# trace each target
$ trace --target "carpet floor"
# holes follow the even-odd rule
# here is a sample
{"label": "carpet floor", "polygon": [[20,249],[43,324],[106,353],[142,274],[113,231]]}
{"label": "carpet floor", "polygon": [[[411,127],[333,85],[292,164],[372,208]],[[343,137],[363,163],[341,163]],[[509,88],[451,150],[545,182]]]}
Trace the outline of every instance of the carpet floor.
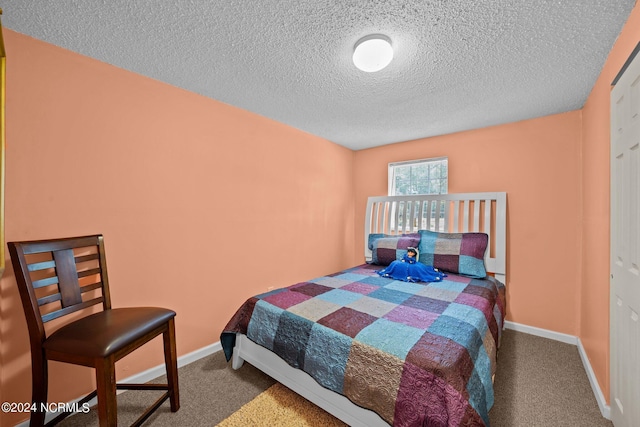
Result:
{"label": "carpet floor", "polygon": [[[495,403],[489,414],[491,427],[613,427],[612,423],[601,416],[576,346],[506,329],[498,356],[498,363],[495,381]],[[145,426],[163,427],[192,426],[215,426],[231,416],[275,384],[274,380],[247,363],[236,372],[225,361],[221,351],[179,369],[181,408],[177,413],[170,413],[168,401],[150,417]],[[118,396],[118,425],[130,425],[158,396],[153,392],[128,391]],[[77,414],[68,418],[59,425],[69,427],[90,427],[98,425],[96,414],[94,410],[86,414]],[[283,418],[275,424],[261,425],[291,425],[326,426],[325,421],[314,421],[314,417],[305,417],[307,425],[298,420],[293,424]],[[320,412],[324,412],[300,398],[302,402],[295,403],[305,408],[311,407]],[[266,398],[278,400],[280,396],[276,393]],[[235,427],[243,424],[223,424],[223,427]],[[249,421],[245,426],[260,425]]]}
{"label": "carpet floor", "polygon": [[313,427],[317,426],[330,427],[347,427],[347,425],[286,387],[280,383],[276,383],[220,423],[217,427],[280,426]]}

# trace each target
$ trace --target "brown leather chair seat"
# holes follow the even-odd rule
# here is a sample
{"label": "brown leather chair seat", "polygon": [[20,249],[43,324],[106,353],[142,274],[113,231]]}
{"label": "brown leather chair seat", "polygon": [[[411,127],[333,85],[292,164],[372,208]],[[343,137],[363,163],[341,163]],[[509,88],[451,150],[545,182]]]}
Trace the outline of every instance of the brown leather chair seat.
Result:
{"label": "brown leather chair seat", "polygon": [[47,338],[42,347],[47,351],[73,354],[79,357],[100,358],[106,357],[121,350],[131,342],[139,339],[165,324],[177,314],[173,311],[168,309],[153,307],[138,307],[134,308],[118,308],[96,313],[75,321],[60,328]]}

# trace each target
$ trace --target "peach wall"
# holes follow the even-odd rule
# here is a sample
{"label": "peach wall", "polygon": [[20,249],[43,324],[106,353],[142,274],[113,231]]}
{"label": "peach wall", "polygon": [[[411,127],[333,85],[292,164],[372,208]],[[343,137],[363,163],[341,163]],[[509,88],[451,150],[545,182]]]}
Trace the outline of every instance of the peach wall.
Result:
{"label": "peach wall", "polygon": [[[365,199],[371,195],[384,195],[387,191],[387,166],[389,162],[444,156],[449,158],[449,192],[455,193],[491,191],[506,191],[508,207],[507,241],[508,249],[507,270],[508,320],[577,336],[579,319],[578,294],[579,290],[581,222],[580,207],[581,169],[580,156],[581,112],[567,113],[493,127],[385,146],[356,152],[355,159],[355,198],[356,242],[362,242]],[[362,249],[356,245],[355,259],[362,259]]]}
{"label": "peach wall", "polygon": [[640,5],[636,5],[612,50],[594,87],[583,109],[583,172],[582,177],[584,193],[582,207],[583,213],[583,244],[582,287],[580,338],[605,396],[608,400],[610,395],[609,356],[609,238],[610,219],[609,212],[610,184],[610,97],[611,83],[628,57],[640,40]]}
{"label": "peach wall", "polygon": [[[178,352],[180,356],[218,341],[221,330],[243,300],[274,285],[286,285],[353,265],[353,152],[322,139],[256,115],[110,66],[5,29],[7,68],[6,236],[8,241],[104,232],[114,306],[161,305],[176,310]],[[0,387],[3,401],[30,401],[30,362],[26,327],[9,261],[0,285]],[[54,363],[51,370],[50,401],[70,400],[91,386],[92,371],[86,368],[71,368]],[[121,379],[162,363],[161,342],[156,340],[118,364],[117,377]],[[12,425],[26,418],[21,415],[0,414],[1,425]],[[277,263],[285,260],[295,268],[275,273]]]}

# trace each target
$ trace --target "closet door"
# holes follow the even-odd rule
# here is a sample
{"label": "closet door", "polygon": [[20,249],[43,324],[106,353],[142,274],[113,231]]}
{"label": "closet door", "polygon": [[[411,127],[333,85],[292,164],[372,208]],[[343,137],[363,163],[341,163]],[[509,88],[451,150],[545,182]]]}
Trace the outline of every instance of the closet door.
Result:
{"label": "closet door", "polygon": [[611,396],[610,400],[612,421],[616,427],[633,427],[640,426],[640,235],[640,55],[637,55],[619,79],[611,93],[611,269],[610,296]]}

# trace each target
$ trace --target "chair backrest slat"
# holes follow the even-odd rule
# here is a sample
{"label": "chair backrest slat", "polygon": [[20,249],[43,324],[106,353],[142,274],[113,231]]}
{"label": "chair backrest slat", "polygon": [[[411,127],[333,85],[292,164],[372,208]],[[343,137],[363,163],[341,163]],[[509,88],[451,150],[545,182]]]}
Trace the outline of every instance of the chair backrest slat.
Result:
{"label": "chair backrest slat", "polygon": [[80,263],[99,259],[99,255],[98,253],[94,253],[94,254],[85,255],[81,256],[77,256],[75,259],[76,264],[78,264]]}
{"label": "chair backrest slat", "polygon": [[39,271],[54,268],[55,266],[55,262],[53,261],[46,261],[44,262],[39,262],[31,264],[28,265],[28,270],[31,272]]}
{"label": "chair backrest slat", "polygon": [[80,288],[81,293],[84,293],[93,290],[98,289],[102,287],[102,282],[97,282],[88,285],[82,286]]}
{"label": "chair backrest slat", "polygon": [[94,305],[99,304],[103,302],[103,297],[99,297],[88,301],[84,302],[71,306],[66,307],[60,310],[54,311],[41,316],[43,322],[47,322],[52,320],[77,311],[85,309]]}
{"label": "chair backrest slat", "polygon": [[78,271],[77,272],[77,276],[78,278],[82,278],[99,274],[101,273],[101,269],[99,268],[95,268],[93,269]]}
{"label": "chair backrest slat", "polygon": [[41,306],[55,302],[61,300],[61,295],[60,293],[56,293],[40,298],[38,298],[38,305]]}
{"label": "chair backrest slat", "polygon": [[54,277],[50,277],[43,279],[36,280],[32,281],[32,285],[34,289],[36,289],[49,286],[54,284],[58,284],[58,277],[56,276],[52,276]]}

